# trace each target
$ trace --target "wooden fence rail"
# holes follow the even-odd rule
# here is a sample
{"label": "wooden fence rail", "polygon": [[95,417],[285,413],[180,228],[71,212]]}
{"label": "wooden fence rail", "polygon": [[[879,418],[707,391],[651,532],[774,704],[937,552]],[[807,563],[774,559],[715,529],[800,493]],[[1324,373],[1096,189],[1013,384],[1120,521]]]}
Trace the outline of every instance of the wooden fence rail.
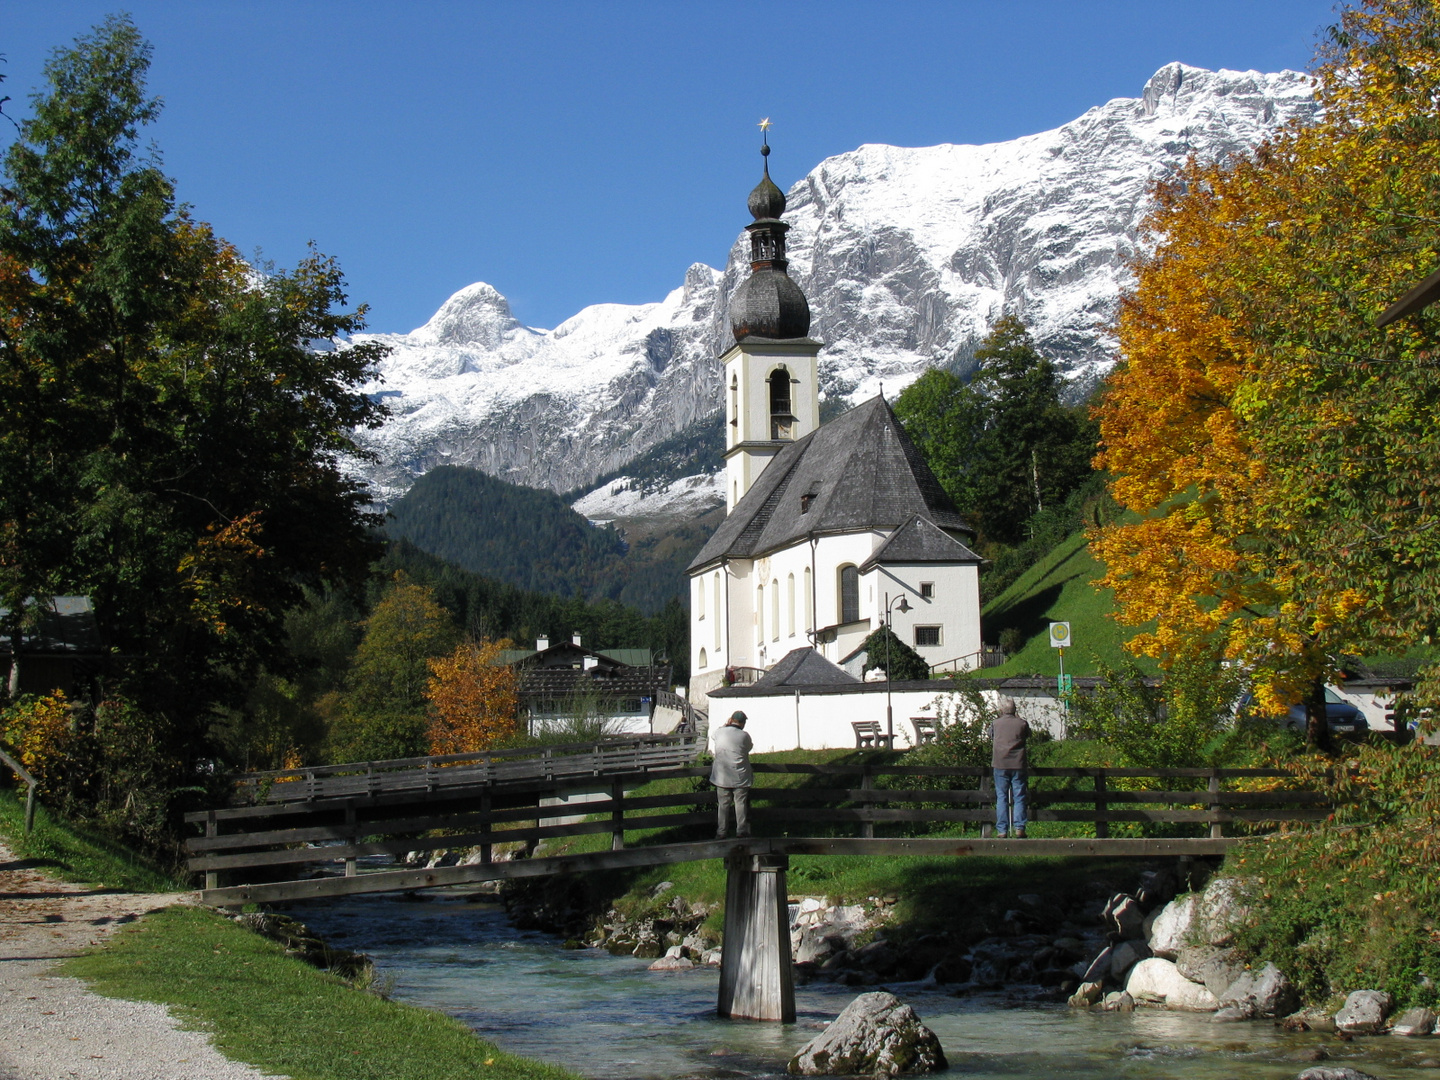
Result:
{"label": "wooden fence rail", "polygon": [[[218,888],[221,873],[234,880],[269,881],[343,861],[346,875],[357,874],[357,859],[475,847],[475,862],[489,867],[500,843],[529,853],[537,842],[609,835],[609,849],[689,841],[714,827],[715,791],[701,781],[707,770],[686,766],[587,777],[576,773],[475,787],[390,790],[295,802],[271,802],[186,815],[207,834],[188,841],[190,869],[207,874],[207,889]],[[877,827],[894,840],[972,824],[987,838],[996,816],[988,769],[868,764],[820,765],[756,763],[751,815],[757,831],[772,836],[876,839]],[[1282,823],[1321,821],[1331,813],[1327,796],[1314,790],[1240,790],[1256,781],[1288,778],[1288,772],[1259,769],[1035,769],[1030,770],[1029,819],[1034,823],[1090,824],[1097,840],[1108,838],[1112,825],[1200,826],[1208,841],[1224,837],[1226,826],[1252,831]],[[659,779],[679,781],[670,792],[640,795],[626,792]],[[763,782],[782,774],[804,777],[806,786],[778,786]],[[1124,841],[1126,852],[1143,854],[1143,841]],[[1177,838],[1155,838],[1156,850],[1173,848]]]}
{"label": "wooden fence rail", "polygon": [[675,735],[628,737],[578,744],[366,762],[249,773],[234,777],[234,802],[241,804],[278,803],[399,792],[425,791],[536,779],[556,779],[622,771],[629,772],[686,764],[694,759],[701,747],[693,731]]}

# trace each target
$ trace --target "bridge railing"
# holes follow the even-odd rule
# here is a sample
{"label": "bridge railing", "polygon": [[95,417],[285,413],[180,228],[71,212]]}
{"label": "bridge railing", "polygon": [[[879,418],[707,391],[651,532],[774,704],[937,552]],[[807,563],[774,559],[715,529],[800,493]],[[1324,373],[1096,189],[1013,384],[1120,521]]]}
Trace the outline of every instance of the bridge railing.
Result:
{"label": "bridge railing", "polygon": [[691,762],[702,747],[693,731],[673,735],[625,737],[582,743],[402,759],[393,759],[250,773],[235,776],[233,802],[240,804],[277,803],[403,792],[422,792],[537,779],[559,779],[623,771],[630,772],[683,765]]}
{"label": "bridge railing", "polygon": [[[304,802],[264,803],[186,815],[207,834],[188,841],[190,870],[207,874],[207,888],[215,888],[221,876],[276,882],[343,861],[346,875],[356,875],[359,859],[461,849],[476,863],[533,854],[536,844],[567,853],[690,840],[713,831],[715,795],[702,768],[675,767],[598,776],[535,777],[468,788],[400,789]],[[1332,811],[1327,795],[1307,789],[1245,790],[1277,779],[1293,785],[1291,773],[1267,769],[1126,769],[1032,768],[1028,818],[1046,831],[1109,837],[1113,826],[1161,827],[1220,838],[1227,827],[1251,831],[1280,824],[1324,820]],[[751,816],[757,835],[803,837],[915,836],[975,828],[985,837],[996,818],[989,769],[868,764],[756,764]],[[801,785],[765,783],[798,775]],[[668,781],[637,792],[652,781]]]}

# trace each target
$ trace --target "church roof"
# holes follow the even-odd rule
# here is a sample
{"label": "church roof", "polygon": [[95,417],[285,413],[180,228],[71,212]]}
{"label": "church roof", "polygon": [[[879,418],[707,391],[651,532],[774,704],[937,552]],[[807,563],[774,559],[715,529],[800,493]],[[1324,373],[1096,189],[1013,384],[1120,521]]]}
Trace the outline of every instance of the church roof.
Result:
{"label": "church roof", "polygon": [[917,514],[889,536],[886,540],[858,569],[863,573],[878,565],[922,564],[927,563],[979,563],[984,560],[963,544],[930,522]]}
{"label": "church roof", "polygon": [[916,515],[942,529],[971,532],[883,398],[876,396],[780,450],[689,566],[692,572],[726,557],[754,558],[793,544],[813,533],[822,535],[878,529],[897,529]]}
{"label": "church roof", "polygon": [[859,680],[824,657],[812,647],[804,647],[793,650],[780,659],[754,686],[769,689],[778,687],[858,684]]}

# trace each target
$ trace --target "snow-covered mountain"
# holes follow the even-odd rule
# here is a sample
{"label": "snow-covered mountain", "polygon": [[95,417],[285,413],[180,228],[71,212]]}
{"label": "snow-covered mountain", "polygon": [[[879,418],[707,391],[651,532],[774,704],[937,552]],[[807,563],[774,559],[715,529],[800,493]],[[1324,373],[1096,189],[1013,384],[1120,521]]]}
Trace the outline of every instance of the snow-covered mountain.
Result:
{"label": "snow-covered mountain", "polygon": [[[1081,394],[1113,363],[1112,346],[1101,329],[1114,313],[1152,184],[1192,154],[1207,158],[1246,152],[1282,122],[1313,111],[1310,77],[1300,73],[1212,72],[1176,63],[1157,71],[1138,98],[1117,98],[1052,131],[995,144],[903,148],[871,144],[824,161],[788,192],[790,272],[806,292],[813,314],[811,334],[828,344],[819,361],[825,391],[855,398],[899,390],[929,365],[966,364],[992,321],[1006,309],[1020,314]],[[393,417],[381,430],[361,434],[382,462],[363,469],[385,499],[400,493],[415,476],[442,462],[474,466],[506,480],[565,492],[586,485],[720,406],[718,358],[729,345],[728,302],[750,269],[739,238],[723,272],[696,263],[664,301],[640,306],[600,305],[586,308],[551,331],[521,326],[502,295],[480,282],[453,295],[426,325],[407,335],[375,335],[394,348],[373,391],[388,401]],[[737,224],[743,224],[743,192],[736,192]]]}

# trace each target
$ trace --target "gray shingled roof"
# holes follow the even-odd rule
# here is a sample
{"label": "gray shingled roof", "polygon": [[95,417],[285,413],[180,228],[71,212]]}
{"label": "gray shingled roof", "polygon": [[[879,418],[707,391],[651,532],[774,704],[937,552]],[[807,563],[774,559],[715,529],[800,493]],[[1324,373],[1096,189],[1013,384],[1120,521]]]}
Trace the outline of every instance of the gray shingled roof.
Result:
{"label": "gray shingled roof", "polygon": [[754,685],[767,688],[784,687],[859,684],[859,680],[821,655],[812,647],[804,647],[793,650],[784,656]]}
{"label": "gray shingled roof", "polygon": [[926,563],[977,563],[985,561],[964,545],[926,519],[916,515],[887,538],[885,542],[858,568],[862,574],[877,565],[921,564]]}
{"label": "gray shingled roof", "polygon": [[[757,557],[799,541],[811,533],[830,534],[879,528],[896,529],[916,515],[942,528],[971,532],[884,400],[876,396],[780,451],[690,564],[691,572],[725,557]],[[808,512],[802,512],[802,495],[811,495]]]}

